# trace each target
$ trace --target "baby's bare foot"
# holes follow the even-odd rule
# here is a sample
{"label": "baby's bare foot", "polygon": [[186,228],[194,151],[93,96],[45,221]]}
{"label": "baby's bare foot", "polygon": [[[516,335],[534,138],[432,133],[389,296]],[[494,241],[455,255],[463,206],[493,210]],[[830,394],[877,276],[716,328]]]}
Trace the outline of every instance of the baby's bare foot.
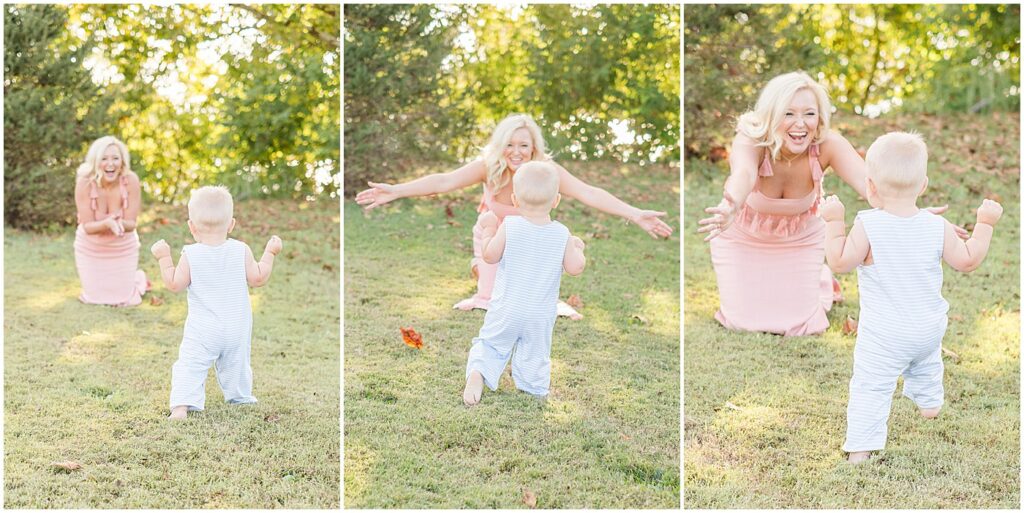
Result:
{"label": "baby's bare foot", "polygon": [[171,409],[171,412],[168,419],[173,420],[183,420],[187,418],[188,406],[176,406]]}
{"label": "baby's bare foot", "polygon": [[920,408],[919,410],[921,415],[928,419],[933,419],[937,417],[942,407],[936,407],[934,408]]}
{"label": "baby's bare foot", "polygon": [[849,453],[848,458],[848,462],[852,464],[856,464],[861,463],[870,459],[871,455],[871,451],[859,451]]}
{"label": "baby's bare foot", "polygon": [[483,379],[481,373],[478,371],[472,371],[466,383],[463,396],[464,404],[467,406],[473,406],[479,403],[481,398],[483,387]]}

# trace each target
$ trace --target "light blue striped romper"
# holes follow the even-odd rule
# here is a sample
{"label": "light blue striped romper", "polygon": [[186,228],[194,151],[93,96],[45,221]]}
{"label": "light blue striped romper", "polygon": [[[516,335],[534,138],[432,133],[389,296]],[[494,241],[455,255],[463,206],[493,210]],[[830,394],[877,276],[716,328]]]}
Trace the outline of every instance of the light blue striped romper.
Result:
{"label": "light blue striped romper", "polygon": [[934,408],[943,405],[943,364],[941,356],[941,341],[946,329],[948,304],[941,294],[943,275],[941,264],[945,229],[943,218],[923,210],[910,217],[899,217],[879,209],[860,211],[857,218],[864,226],[874,263],[857,267],[860,299],[860,318],[854,356],[854,369],[849,388],[850,396],[847,413],[848,426],[844,452],[881,450],[886,446],[887,422],[898,377],[902,374],[904,381],[903,394],[921,408]]}
{"label": "light blue striped romper", "polygon": [[559,290],[565,251],[569,236],[568,228],[556,221],[539,227],[520,216],[507,216],[504,220],[506,235],[504,252],[498,266],[490,307],[485,315],[484,323],[469,352],[466,374],[467,378],[473,370],[480,371],[487,386],[496,391],[502,371],[511,356],[512,375],[517,388],[536,396],[547,396],[550,383],[550,356],[552,331],[555,323]]}
{"label": "light blue striped romper", "polygon": [[188,312],[178,358],[172,369],[171,407],[185,405],[191,410],[203,410],[205,403],[205,383],[210,365],[215,365],[216,374],[226,402],[234,404],[257,402],[252,393],[252,371],[250,365],[250,351],[252,324],[252,315],[246,276],[246,244],[233,239],[227,239],[222,245],[212,246],[200,243],[184,246],[182,252],[188,259],[191,281],[188,287]]}

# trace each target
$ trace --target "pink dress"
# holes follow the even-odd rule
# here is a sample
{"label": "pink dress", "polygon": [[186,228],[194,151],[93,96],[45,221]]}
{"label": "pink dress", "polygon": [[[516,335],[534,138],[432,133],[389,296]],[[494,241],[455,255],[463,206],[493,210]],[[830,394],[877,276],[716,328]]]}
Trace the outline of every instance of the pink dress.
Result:
{"label": "pink dress", "polygon": [[[142,296],[148,288],[147,282],[144,272],[138,268],[140,242],[136,231],[128,232],[119,237],[111,233],[86,234],[80,220],[75,236],[74,247],[76,265],[82,286],[82,292],[79,298],[83,303],[119,306],[132,306],[140,304]],[[128,209],[128,198],[127,177],[122,175],[120,182],[121,206],[122,211]],[[91,208],[95,216],[98,206],[98,191],[95,182],[90,182],[90,198]]]}
{"label": "pink dress", "polygon": [[[482,250],[483,232],[479,219],[487,212],[493,212],[501,224],[506,216],[519,214],[518,208],[497,201],[485,183],[483,189],[483,197],[478,208],[478,219],[472,230],[474,255],[471,261],[471,267],[476,267],[478,275],[478,285],[477,292],[471,297],[460,301],[452,307],[456,309],[469,310],[477,308],[487,310],[489,306],[498,264],[487,264],[482,257]],[[558,315],[578,319],[583,317],[577,311],[563,301],[559,301],[557,309]]]}
{"label": "pink dress", "polygon": [[[821,181],[823,173],[819,160],[819,147],[813,144],[809,150],[811,172],[814,183],[813,190],[803,198],[777,199],[767,197],[761,192],[759,179],[730,227],[710,243],[712,262],[717,278],[721,306],[715,317],[724,327],[734,330],[777,333],[787,336],[813,335],[825,331],[829,325],[826,315],[838,293],[837,285],[824,261],[825,223],[816,215],[821,198]],[[758,172],[759,177],[774,176],[767,154]]]}

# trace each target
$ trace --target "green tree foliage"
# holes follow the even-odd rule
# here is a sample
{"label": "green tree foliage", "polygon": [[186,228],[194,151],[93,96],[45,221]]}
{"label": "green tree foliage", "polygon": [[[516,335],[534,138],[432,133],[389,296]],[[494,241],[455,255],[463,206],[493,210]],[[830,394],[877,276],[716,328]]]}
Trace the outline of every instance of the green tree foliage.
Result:
{"label": "green tree foliage", "polygon": [[851,113],[873,117],[897,108],[930,113],[954,112],[1013,111],[1019,109],[1019,5],[801,5],[704,5],[687,7],[685,34],[686,89],[683,102],[687,114],[686,155],[709,156],[714,148],[728,145],[737,116],[752,106],[761,87],[774,75],[799,69],[808,72],[829,89],[835,108]]}
{"label": "green tree foliage", "polygon": [[[464,160],[477,154],[498,121],[511,113],[529,113],[542,126],[549,146],[558,158],[583,160],[606,158],[643,163],[678,159],[679,112],[679,7],[667,5],[601,5],[586,7],[563,5],[534,5],[523,7],[476,5],[459,7],[354,5],[346,7],[346,183],[349,193],[362,189],[367,178],[390,179],[415,170],[414,165],[426,161],[429,168],[441,162]],[[614,127],[631,136],[617,141]]]}
{"label": "green tree foliage", "polygon": [[90,40],[69,42],[64,31],[67,14],[63,7],[51,5],[4,6],[4,212],[6,223],[17,228],[52,227],[73,223],[75,215],[74,196],[75,171],[88,145],[107,131],[111,122],[105,115],[112,99],[103,96],[81,64],[93,47]]}

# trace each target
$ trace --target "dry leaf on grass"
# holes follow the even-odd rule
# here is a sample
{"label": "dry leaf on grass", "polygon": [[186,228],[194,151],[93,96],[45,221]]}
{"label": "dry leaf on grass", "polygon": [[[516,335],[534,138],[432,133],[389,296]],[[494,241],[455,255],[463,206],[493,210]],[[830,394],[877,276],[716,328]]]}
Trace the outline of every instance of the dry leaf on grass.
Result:
{"label": "dry leaf on grass", "polygon": [[405,344],[416,349],[421,349],[423,345],[422,337],[411,327],[407,328],[400,328],[403,340]]}
{"label": "dry leaf on grass", "polygon": [[573,294],[567,299],[566,303],[573,308],[578,310],[583,308],[584,304],[582,300],[579,295]]}
{"label": "dry leaf on grass", "polygon": [[537,505],[537,495],[529,490],[525,489],[524,488],[522,502],[531,509],[535,509]]}
{"label": "dry leaf on grass", "polygon": [[55,471],[60,472],[65,472],[70,473],[70,472],[79,470],[83,467],[80,463],[73,461],[65,461],[61,462],[52,462],[51,465]]}
{"label": "dry leaf on grass", "polygon": [[955,362],[959,362],[960,358],[960,356],[956,353],[943,347],[941,349],[943,355],[948,357],[950,358]]}
{"label": "dry leaf on grass", "polygon": [[744,410],[740,407],[730,402],[726,402],[724,407],[737,411],[742,411]]}
{"label": "dry leaf on grass", "polygon": [[162,297],[154,295],[151,295],[150,300],[150,304],[153,306],[160,306],[164,304],[164,301]]}
{"label": "dry leaf on grass", "polygon": [[847,335],[856,334],[858,325],[858,321],[852,318],[849,315],[842,325],[842,334]]}
{"label": "dry leaf on grass", "polygon": [[269,414],[264,417],[264,421],[272,423],[276,422],[280,420],[280,416],[276,414]]}

